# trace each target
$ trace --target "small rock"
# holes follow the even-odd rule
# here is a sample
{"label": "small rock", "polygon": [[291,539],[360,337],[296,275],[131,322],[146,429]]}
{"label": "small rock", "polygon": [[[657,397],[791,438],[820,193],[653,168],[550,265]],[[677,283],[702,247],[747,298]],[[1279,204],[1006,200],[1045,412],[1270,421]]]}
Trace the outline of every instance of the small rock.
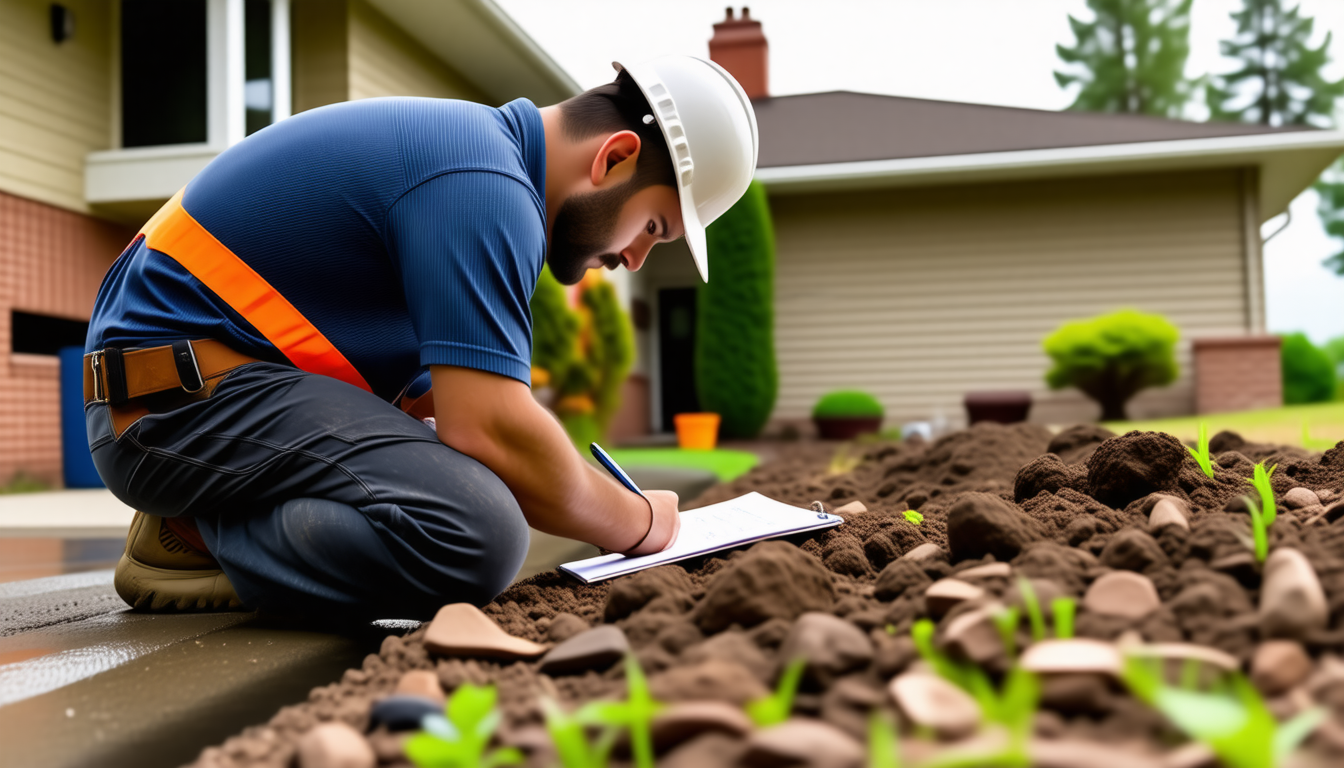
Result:
{"label": "small rock", "polygon": [[393,694],[374,703],[369,711],[369,728],[373,729],[381,725],[394,732],[421,728],[421,721],[426,715],[443,713],[443,704],[424,697],[402,694]]}
{"label": "small rock", "polygon": [[468,603],[447,604],[439,610],[429,625],[423,640],[425,648],[434,654],[454,656],[472,656],[501,659],[535,658],[546,652],[548,647],[510,635],[476,607]]}
{"label": "small rock", "polygon": [[1004,608],[1000,603],[992,603],[980,608],[963,613],[949,620],[943,628],[943,641],[950,652],[963,659],[983,665],[1001,660],[1005,652],[1001,637],[993,620],[993,616]]}
{"label": "small rock", "polygon": [[[903,557],[889,563],[878,575],[874,583],[874,597],[883,601],[893,600],[911,590],[921,588],[930,583],[930,577],[924,572],[923,561],[909,559]],[[931,544],[921,546],[936,546]]]}
{"label": "small rock", "polygon": [[769,691],[763,683],[747,669],[739,664],[716,660],[711,660],[694,665],[673,667],[650,678],[650,690],[655,698],[669,702],[678,701],[711,700],[724,701],[740,707],[753,700],[768,695]]}
{"label": "small rock", "polygon": [[741,709],[721,701],[690,701],[671,704],[654,718],[651,726],[654,745],[661,752],[708,732],[722,733],[740,738],[744,737],[752,730],[752,722]]}
{"label": "small rock", "polygon": [[1007,563],[994,562],[976,566],[957,572],[954,577],[963,581],[982,578],[1010,578],[1012,574],[1012,567]]}
{"label": "small rock", "polygon": [[940,738],[951,740],[968,736],[978,728],[981,720],[981,713],[976,701],[959,688],[937,676],[921,672],[908,672],[894,678],[889,685],[890,695],[901,712],[916,725],[932,729]]}
{"label": "small rock", "polygon": [[946,578],[935,582],[927,588],[924,594],[927,610],[933,618],[940,619],[944,616],[955,606],[963,602],[975,601],[985,597],[985,589],[954,578]]}
{"label": "small rock", "polygon": [[554,642],[559,643],[588,630],[590,626],[588,622],[576,615],[562,611],[553,618],[548,631],[550,639]]}
{"label": "small rock", "polygon": [[1173,525],[1186,530],[1190,529],[1188,519],[1179,506],[1169,499],[1165,498],[1156,503],[1153,507],[1149,519],[1149,530],[1155,532],[1169,525]]}
{"label": "small rock", "polygon": [[705,633],[716,633],[735,623],[750,628],[771,618],[792,619],[805,612],[827,610],[835,600],[831,575],[815,557],[787,542],[767,541],[755,545],[712,579],[705,595],[696,607],[692,619]]}
{"label": "small rock", "polygon": [[738,768],[740,756],[745,748],[745,744],[739,738],[716,732],[709,732],[693,738],[663,756],[659,756],[657,763],[658,768]]}
{"label": "small rock", "polygon": [[298,768],[374,768],[377,758],[368,741],[357,730],[342,722],[328,722],[316,726],[300,737],[297,746]]}
{"label": "small rock", "polygon": [[1226,672],[1239,670],[1240,665],[1236,658],[1224,652],[1212,647],[1190,643],[1158,643],[1144,644],[1140,642],[1136,643],[1132,641],[1126,642],[1117,642],[1117,646],[1123,649],[1126,655],[1147,658],[1168,660],[1180,662],[1189,661],[1197,661],[1217,668]]}
{"label": "small rock", "polygon": [[1033,768],[1078,768],[1082,766],[1105,766],[1109,768],[1163,768],[1162,763],[1155,758],[1128,750],[1112,743],[1074,739],[1047,740],[1033,739],[1028,748],[1032,761]]}
{"label": "small rock", "polygon": [[395,689],[395,693],[420,697],[428,700],[437,702],[441,708],[444,704],[446,697],[436,672],[429,670],[411,670],[402,675]]}
{"label": "small rock", "polygon": [[948,546],[952,560],[956,562],[967,559],[977,559],[992,553],[998,561],[1009,561],[1018,555],[1025,546],[1042,538],[1035,522],[1013,505],[994,495],[976,492],[963,494],[948,512],[946,521]]}
{"label": "small rock", "polygon": [[1329,489],[1322,489],[1316,492],[1319,499],[1322,504],[1328,504],[1330,503],[1340,496],[1340,492]]}
{"label": "small rock", "polygon": [[1123,670],[1123,657],[1115,646],[1106,642],[1084,638],[1048,639],[1033,644],[1023,652],[1019,661],[1022,669],[1039,674],[1092,673],[1119,677]]}
{"label": "small rock", "polygon": [[1096,579],[1087,590],[1083,598],[1083,606],[1092,613],[1136,620],[1143,618],[1160,606],[1160,598],[1151,579],[1141,574],[1123,570],[1109,572]]}
{"label": "small rock", "polygon": [[1041,679],[1040,702],[1043,707],[1066,715],[1087,715],[1103,716],[1110,713],[1113,708],[1114,697],[1111,692],[1108,677],[1090,673],[1060,673],[1044,675]]}
{"label": "small rock", "polygon": [[836,678],[852,670],[866,667],[871,661],[874,653],[872,644],[864,632],[851,623],[828,613],[808,612],[797,619],[779,651],[779,657],[784,664],[798,657],[807,661],[806,675],[824,688]]}
{"label": "small rock", "polygon": [[1100,559],[1102,563],[1116,569],[1141,572],[1153,566],[1167,564],[1168,558],[1151,535],[1137,528],[1125,528],[1115,534],[1101,552]]}
{"label": "small rock", "polygon": [[746,633],[736,630],[730,630],[716,634],[705,640],[684,650],[679,661],[684,664],[695,664],[706,661],[715,660],[727,661],[738,664],[752,672],[758,679],[767,684],[771,682],[777,666]]}
{"label": "small rock", "polygon": [[900,559],[904,559],[916,562],[920,562],[937,559],[946,559],[946,553],[936,544],[930,542],[926,542],[915,547],[902,555]]}
{"label": "small rock", "polygon": [[605,670],[622,659],[629,651],[630,645],[624,632],[614,625],[603,625],[577,635],[554,647],[541,658],[538,671],[553,676],[593,670]]}
{"label": "small rock", "polygon": [[868,509],[861,501],[855,500],[835,509],[832,514],[843,516],[866,513]]}
{"label": "small rock", "polygon": [[1303,639],[1309,632],[1325,628],[1329,615],[1328,605],[1316,573],[1305,556],[1295,549],[1280,547],[1271,552],[1264,565],[1263,585],[1260,597],[1259,620],[1262,638],[1277,638]]}
{"label": "small rock", "polygon": [[1268,640],[1258,646],[1251,660],[1250,675],[1252,682],[1264,693],[1269,696],[1276,696],[1286,692],[1306,680],[1312,669],[1312,662],[1301,644],[1291,640]]}
{"label": "small rock", "polygon": [[1320,499],[1316,493],[1305,487],[1297,487],[1291,489],[1284,494],[1282,498],[1283,504],[1290,509],[1298,509],[1322,503]]}
{"label": "small rock", "polygon": [[753,732],[748,740],[746,751],[740,760],[742,765],[752,767],[759,766],[804,765],[810,768],[858,768],[864,764],[865,748],[857,741],[837,728],[821,721],[801,718],[792,718],[778,725]]}

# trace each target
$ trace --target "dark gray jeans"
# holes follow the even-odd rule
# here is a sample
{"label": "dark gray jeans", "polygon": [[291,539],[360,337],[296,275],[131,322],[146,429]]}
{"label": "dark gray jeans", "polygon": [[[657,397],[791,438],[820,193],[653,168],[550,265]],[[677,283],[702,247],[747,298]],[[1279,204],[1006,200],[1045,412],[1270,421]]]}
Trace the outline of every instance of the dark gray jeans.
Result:
{"label": "dark gray jeans", "polygon": [[234,370],[207,399],[143,417],[114,440],[106,405],[90,404],[85,409],[89,443],[96,468],[111,491],[126,504],[152,515],[194,517],[205,542],[247,606],[278,612],[376,618],[427,618],[448,602],[487,603],[510,584],[525,558],[530,536],[519,506],[504,483],[486,467],[440,442],[431,428],[370,393],[334,379],[263,361]]}

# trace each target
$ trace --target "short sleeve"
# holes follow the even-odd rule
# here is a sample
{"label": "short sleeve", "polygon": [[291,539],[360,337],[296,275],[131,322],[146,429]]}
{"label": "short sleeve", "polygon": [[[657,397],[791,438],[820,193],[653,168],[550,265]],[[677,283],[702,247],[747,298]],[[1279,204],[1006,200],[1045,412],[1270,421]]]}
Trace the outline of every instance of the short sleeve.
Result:
{"label": "short sleeve", "polygon": [[515,178],[499,173],[471,171],[446,174],[424,182],[404,195],[390,210],[388,222],[390,253],[400,272],[409,310],[419,342],[420,365],[454,365],[492,372],[530,384],[531,352],[531,319],[529,303],[545,254],[544,219],[531,188]]}

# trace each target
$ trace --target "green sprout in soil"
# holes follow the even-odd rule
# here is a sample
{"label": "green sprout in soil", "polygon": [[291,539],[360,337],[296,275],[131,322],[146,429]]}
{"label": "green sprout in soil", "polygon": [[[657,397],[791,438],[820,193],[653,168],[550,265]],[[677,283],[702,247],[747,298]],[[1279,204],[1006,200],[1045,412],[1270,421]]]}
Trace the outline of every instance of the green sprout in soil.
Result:
{"label": "green sprout in soil", "polygon": [[1255,559],[1258,563],[1263,564],[1267,558],[1268,550],[1268,537],[1267,533],[1268,525],[1256,501],[1248,496],[1242,496],[1251,517]]}
{"label": "green sprout in soil", "polygon": [[924,517],[921,513],[916,510],[910,509],[904,511],[903,514],[904,518],[910,523],[917,526],[923,523]]}
{"label": "green sprout in soil", "polygon": [[921,657],[939,676],[963,689],[975,699],[986,719],[1006,726],[1012,736],[1011,753],[1020,755],[1021,761],[993,763],[997,765],[1028,765],[1025,748],[1039,700],[1040,690],[1036,676],[1014,664],[1004,679],[1001,690],[996,690],[988,674],[976,664],[956,662],[936,648],[933,641],[935,626],[929,618],[914,622],[911,631],[912,638]]}
{"label": "green sprout in soil", "polygon": [[870,713],[868,732],[868,768],[901,768],[901,760],[899,746],[899,733],[890,717],[880,710],[875,709]]}
{"label": "green sprout in soil", "polygon": [[848,474],[858,467],[863,461],[863,454],[862,450],[851,453],[849,445],[844,445],[839,448],[832,457],[828,465],[827,474],[831,476]]}
{"label": "green sprout in soil", "polygon": [[665,705],[652,698],[644,672],[633,655],[627,655],[626,660],[627,697],[625,702],[600,701],[591,703],[580,710],[579,717],[589,722],[617,729],[624,728],[629,731],[632,754],[636,768],[654,768],[654,756],[651,729],[652,720]]}
{"label": "green sprout in soil", "polygon": [[1204,421],[1199,423],[1199,432],[1198,449],[1186,447],[1200,467],[1204,474],[1211,479],[1215,477],[1214,469],[1217,465],[1209,454],[1209,443],[1207,425]]}
{"label": "green sprout in soil", "polygon": [[1076,610],[1076,600],[1071,597],[1059,597],[1052,600],[1051,605],[1054,622],[1055,636],[1060,639],[1073,639],[1075,633],[1074,629]]}
{"label": "green sprout in soil", "polygon": [[1030,623],[1033,642],[1041,642],[1046,637],[1044,616],[1042,612],[1038,598],[1033,587],[1027,578],[1018,578],[1018,588],[1027,612]]}
{"label": "green sprout in soil", "polygon": [[1211,749],[1224,765],[1234,768],[1265,768],[1280,765],[1326,717],[1326,711],[1318,707],[1304,711],[1282,724],[1278,723],[1253,685],[1241,673],[1232,673],[1209,691],[1201,691],[1194,687],[1171,687],[1163,681],[1162,662],[1131,657],[1125,661],[1124,681],[1135,697],[1162,713],[1179,728]]}
{"label": "green sprout in soil", "polygon": [[582,711],[572,714],[566,713],[554,700],[547,697],[542,701],[547,731],[555,748],[557,757],[562,768],[607,768],[610,753],[619,732],[616,728],[607,728],[590,744],[587,734],[587,713]]}
{"label": "green sprout in soil", "polygon": [[486,751],[500,722],[501,714],[497,706],[497,692],[494,686],[480,687],[463,683],[446,703],[445,715],[427,715],[422,722],[424,731],[413,736],[405,744],[405,754],[419,768],[492,768],[496,766],[517,765],[525,762],[522,754],[517,748],[503,748]]}
{"label": "green sprout in soil", "polygon": [[1270,466],[1267,471],[1263,461],[1255,465],[1253,477],[1245,481],[1250,484],[1256,489],[1260,498],[1260,508],[1266,528],[1271,527],[1277,517],[1277,510],[1274,492],[1271,483],[1271,479],[1276,466]]}
{"label": "green sprout in soil", "polygon": [[792,711],[793,703],[806,663],[806,659],[798,658],[789,663],[780,676],[776,690],[771,694],[747,703],[746,713],[757,727],[764,728],[779,724],[787,720]]}
{"label": "green sprout in soil", "polygon": [[1021,611],[1016,606],[1005,608],[992,616],[993,620],[1008,658],[1013,659],[1017,657],[1016,638],[1016,632],[1020,622]]}

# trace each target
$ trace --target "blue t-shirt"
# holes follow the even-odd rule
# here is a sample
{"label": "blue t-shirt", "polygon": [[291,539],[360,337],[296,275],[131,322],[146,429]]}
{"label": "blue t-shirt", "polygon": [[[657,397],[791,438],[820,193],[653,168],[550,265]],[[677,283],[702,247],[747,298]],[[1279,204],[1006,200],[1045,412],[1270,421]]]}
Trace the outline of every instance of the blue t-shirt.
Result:
{"label": "blue t-shirt", "polygon": [[[530,383],[531,321],[529,302],[545,258],[545,141],[540,112],[524,98],[497,108],[455,100],[388,98],[343,103],[305,112],[266,128],[222,153],[188,184],[182,203],[186,211],[297,308],[356,368],[376,393],[389,401],[430,364],[477,368]],[[171,258],[136,241],[113,265],[99,288],[85,350],[155,346],[181,339],[213,338],[256,358],[286,363],[284,355],[239,314]]]}

